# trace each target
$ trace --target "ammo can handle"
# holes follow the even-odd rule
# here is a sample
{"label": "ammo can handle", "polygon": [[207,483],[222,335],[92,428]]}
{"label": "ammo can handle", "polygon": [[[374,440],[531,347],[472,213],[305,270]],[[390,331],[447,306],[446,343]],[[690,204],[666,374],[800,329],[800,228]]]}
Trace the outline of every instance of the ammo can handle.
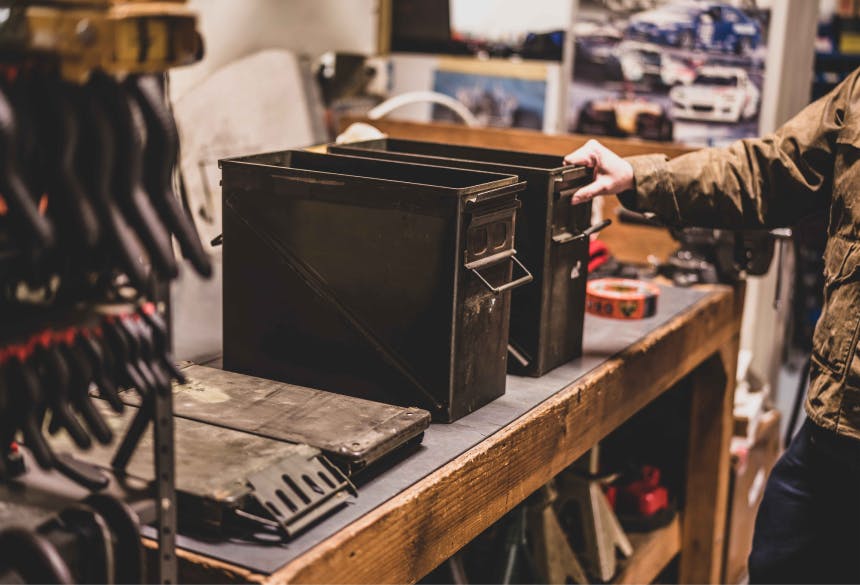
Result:
{"label": "ammo can handle", "polygon": [[553,241],[558,244],[565,244],[570,242],[579,241],[586,238],[595,233],[600,231],[612,223],[612,219],[605,219],[600,222],[589,227],[577,235],[572,234],[566,231],[551,237]]}
{"label": "ammo can handle", "polygon": [[[565,166],[561,172],[561,176],[556,179],[559,182],[564,182],[587,177],[590,173],[591,169],[584,166]],[[559,195],[563,195],[564,191],[558,193]],[[576,190],[574,189],[570,191]]]}
{"label": "ammo can handle", "polygon": [[525,274],[524,276],[500,286],[496,287],[490,284],[480,273],[478,268],[471,268],[472,271],[479,279],[493,294],[497,295],[501,293],[531,282],[533,278],[532,274],[527,269],[517,258],[515,255],[511,255],[510,257]]}

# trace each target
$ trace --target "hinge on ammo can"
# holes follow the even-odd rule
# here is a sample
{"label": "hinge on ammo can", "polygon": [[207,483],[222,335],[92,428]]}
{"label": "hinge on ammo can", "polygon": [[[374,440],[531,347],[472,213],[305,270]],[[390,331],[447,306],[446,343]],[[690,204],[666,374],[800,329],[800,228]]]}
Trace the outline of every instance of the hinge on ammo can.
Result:
{"label": "hinge on ammo can", "polygon": [[[495,295],[533,281],[533,276],[517,257],[514,242],[516,206],[508,206],[480,214],[474,212],[466,232],[466,246],[464,252],[464,267],[469,270]],[[499,286],[494,286],[480,273],[480,269],[503,261],[509,258],[523,271],[524,276]]]}

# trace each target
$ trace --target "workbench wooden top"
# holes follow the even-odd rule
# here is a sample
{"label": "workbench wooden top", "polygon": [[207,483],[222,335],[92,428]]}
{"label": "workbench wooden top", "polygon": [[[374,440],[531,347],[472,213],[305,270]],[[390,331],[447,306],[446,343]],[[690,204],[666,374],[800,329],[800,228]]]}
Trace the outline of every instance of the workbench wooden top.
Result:
{"label": "workbench wooden top", "polygon": [[358,503],[338,512],[286,545],[239,542],[214,542],[180,536],[183,581],[351,582],[410,582],[418,580],[587,451],[593,445],[713,355],[736,343],[740,325],[738,303],[731,287],[718,287],[705,291],[663,287],[657,315],[647,320],[622,322],[586,316],[584,356],[539,378],[509,376],[506,395],[453,424],[432,424],[419,448],[358,480]]}

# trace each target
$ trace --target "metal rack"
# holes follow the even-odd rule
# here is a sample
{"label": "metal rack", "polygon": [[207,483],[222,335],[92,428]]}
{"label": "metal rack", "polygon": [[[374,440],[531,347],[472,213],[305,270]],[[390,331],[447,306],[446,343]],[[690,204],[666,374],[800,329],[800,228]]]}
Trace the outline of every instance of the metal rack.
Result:
{"label": "metal rack", "polygon": [[[50,412],[49,431],[76,427],[107,444],[112,434],[89,401],[88,391],[110,377],[101,370],[109,363],[120,387],[136,389],[143,402],[142,413],[119,443],[114,475],[110,478],[71,459],[56,456],[42,436],[42,424],[31,424],[19,448],[17,434],[10,435],[14,452],[5,456],[0,498],[10,503],[0,515],[1,528],[26,524],[34,535],[30,544],[53,536],[58,551],[70,549],[62,528],[74,523],[75,513],[87,500],[89,491],[110,494],[115,509],[131,510],[121,500],[133,502],[144,522],[154,520],[159,542],[157,573],[146,580],[175,584],[177,576],[175,546],[177,519],[171,379],[182,379],[169,357],[167,331],[150,301],[159,300],[153,293],[175,276],[171,237],[176,237],[184,254],[203,277],[212,271],[194,230],[174,196],[171,178],[179,139],[158,78],[169,68],[195,62],[203,56],[196,15],[181,1],[65,0],[12,2],[0,30],[0,131],[5,142],[0,181],[4,197],[0,220],[11,237],[0,243],[0,278],[5,294],[26,309],[5,320],[0,337],[0,413],[7,428],[17,424],[14,406],[21,389],[5,394],[6,371],[21,371],[57,396],[75,384],[76,395],[43,398],[36,423]],[[154,481],[143,494],[122,487],[122,458],[129,458],[152,421]],[[104,362],[102,328],[116,326],[120,351]],[[147,377],[143,388],[130,373],[147,358],[159,376]],[[37,281],[42,288],[25,300],[11,288]],[[94,439],[70,432],[79,447]],[[35,236],[22,238],[22,222]],[[15,159],[31,156],[32,166]],[[68,581],[70,573],[50,576]],[[117,248],[127,251],[124,265]],[[35,572],[29,578],[45,578],[46,574]],[[121,411],[122,403],[115,397],[114,407]],[[19,139],[27,148],[17,149]]]}

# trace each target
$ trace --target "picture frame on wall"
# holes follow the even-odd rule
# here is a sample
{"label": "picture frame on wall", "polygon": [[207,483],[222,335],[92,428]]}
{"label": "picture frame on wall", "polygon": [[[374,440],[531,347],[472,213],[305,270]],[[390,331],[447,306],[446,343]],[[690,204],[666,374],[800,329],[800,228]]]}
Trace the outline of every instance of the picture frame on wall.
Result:
{"label": "picture frame on wall", "polygon": [[767,31],[771,13],[753,0],[701,2],[686,0],[580,0],[573,27],[574,61],[567,107],[568,131],[581,133],[677,142],[695,146],[722,145],[741,138],[758,135],[767,50]]}

